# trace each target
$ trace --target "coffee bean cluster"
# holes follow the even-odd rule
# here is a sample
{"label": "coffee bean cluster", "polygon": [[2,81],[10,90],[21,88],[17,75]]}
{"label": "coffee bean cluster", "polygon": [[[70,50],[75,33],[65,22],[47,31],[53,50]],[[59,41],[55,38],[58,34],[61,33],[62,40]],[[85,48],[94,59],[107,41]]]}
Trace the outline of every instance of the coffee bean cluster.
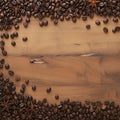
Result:
{"label": "coffee bean cluster", "polygon": [[[8,30],[12,28],[13,25],[16,30],[19,29],[19,23],[23,21],[24,27],[27,28],[30,21],[31,16],[35,17],[33,18],[39,18],[37,19],[42,20],[47,17],[48,17],[52,20],[55,25],[57,25],[59,20],[62,21],[67,20],[67,21],[71,19],[74,23],[75,23],[77,19],[81,16],[84,21],[87,20],[87,17],[93,18],[94,16],[94,14],[105,17],[115,17],[114,20],[114,22],[118,22],[118,18],[120,17],[120,0],[11,0],[0,0],[0,30]],[[40,22],[40,26],[46,26],[48,25],[48,21],[44,20],[45,21]],[[24,15],[26,18],[24,21],[23,20]]]}
{"label": "coffee bean cluster", "polygon": [[[114,103],[115,102],[106,101],[103,103],[99,101],[94,102],[88,101],[83,102],[85,103],[74,101],[70,101],[69,99],[64,101],[61,101],[60,104],[49,104],[46,98],[40,101],[41,100],[36,100],[31,96],[24,95],[16,92],[16,88],[13,82],[10,82],[10,79],[4,77],[3,73],[0,72],[0,119],[3,120],[120,120],[120,106]],[[22,90],[26,89],[25,88],[25,84],[22,85]],[[58,98],[58,96],[55,97]]]}

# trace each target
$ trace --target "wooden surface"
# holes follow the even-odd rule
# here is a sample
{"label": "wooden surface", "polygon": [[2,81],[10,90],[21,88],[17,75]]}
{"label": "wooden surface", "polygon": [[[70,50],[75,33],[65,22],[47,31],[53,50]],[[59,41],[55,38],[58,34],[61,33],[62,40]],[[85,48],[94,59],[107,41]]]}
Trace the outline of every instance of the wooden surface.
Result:
{"label": "wooden surface", "polygon": [[[54,103],[56,102],[54,98],[55,95],[58,94],[60,95],[60,100],[63,100],[69,98],[72,100],[113,100],[120,103],[120,61],[120,56],[119,58],[120,50],[120,40],[119,33],[115,34],[114,35],[111,31],[107,34],[103,34],[102,27],[107,26],[110,30],[115,27],[115,23],[111,22],[107,25],[101,24],[100,26],[96,26],[94,22],[96,19],[100,19],[102,22],[102,18],[95,17],[94,20],[88,20],[87,22],[83,22],[79,19],[76,24],[70,22],[66,22],[60,23],[55,27],[51,21],[48,27],[40,28],[38,21],[32,18],[29,28],[25,29],[22,25],[19,31],[19,38],[15,39],[17,46],[13,48],[10,44],[11,40],[6,40],[6,49],[9,55],[5,61],[11,65],[11,69],[15,71],[15,77],[11,79],[14,81],[16,77],[21,77],[22,80],[19,82],[15,82],[17,87],[17,91],[19,91],[21,85],[26,79],[30,79],[30,85],[27,87],[26,94],[33,95],[36,99],[41,99],[45,97],[48,98],[49,102]],[[52,93],[48,95],[45,88],[52,87]],[[23,36],[27,36],[29,40],[25,43],[21,40]],[[32,84],[37,86],[37,91],[33,92],[31,89]],[[87,24],[91,24],[91,30],[86,30],[85,25]],[[29,61],[32,59],[37,59],[36,63],[32,64]],[[7,76],[7,71],[4,71]],[[11,33],[16,30],[12,30]]]}

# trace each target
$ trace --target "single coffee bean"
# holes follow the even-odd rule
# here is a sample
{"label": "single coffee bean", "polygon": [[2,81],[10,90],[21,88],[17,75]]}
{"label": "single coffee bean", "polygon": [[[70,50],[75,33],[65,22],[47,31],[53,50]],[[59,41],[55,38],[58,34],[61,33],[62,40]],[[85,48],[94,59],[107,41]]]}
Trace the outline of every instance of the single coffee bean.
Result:
{"label": "single coffee bean", "polygon": [[54,19],[54,25],[57,25],[58,24],[58,20],[56,19]]}
{"label": "single coffee bean", "polygon": [[46,92],[49,93],[50,93],[52,89],[51,88],[47,88]]}
{"label": "single coffee bean", "polygon": [[106,27],[104,27],[103,30],[104,33],[108,33],[108,28]]}
{"label": "single coffee bean", "polygon": [[87,16],[82,16],[82,20],[85,21],[87,21]]}
{"label": "single coffee bean", "polygon": [[16,42],[14,41],[12,41],[11,44],[12,46],[16,46]]}
{"label": "single coffee bean", "polygon": [[46,20],[43,21],[44,26],[48,26],[48,21]]}
{"label": "single coffee bean", "polygon": [[45,26],[44,25],[43,21],[40,21],[39,26],[41,27]]}
{"label": "single coffee bean", "polygon": [[25,82],[27,86],[29,84],[29,80],[27,80]]}
{"label": "single coffee bean", "polygon": [[0,63],[0,69],[3,69],[3,64]]}
{"label": "single coffee bean", "polygon": [[1,71],[0,73],[0,77],[3,77],[3,73]]}
{"label": "single coffee bean", "polygon": [[59,95],[55,95],[55,99],[58,100],[59,99]]}
{"label": "single coffee bean", "polygon": [[99,26],[101,23],[98,19],[97,21],[96,19],[95,24]]}
{"label": "single coffee bean", "polygon": [[25,43],[28,39],[27,37],[23,37],[22,39]]}
{"label": "single coffee bean", "polygon": [[2,54],[3,56],[7,56],[7,51],[6,50],[2,50]]}
{"label": "single coffee bean", "polygon": [[23,22],[24,29],[25,28],[29,27],[28,26],[28,23],[27,22]]}
{"label": "single coffee bean", "polygon": [[13,27],[17,30],[20,28],[18,24]]}
{"label": "single coffee bean", "polygon": [[32,87],[33,92],[34,91],[36,91],[36,86],[34,84]]}
{"label": "single coffee bean", "polygon": [[113,22],[116,23],[120,22],[119,21],[118,18],[113,18]]}
{"label": "single coffee bean", "polygon": [[91,27],[88,23],[86,26],[86,30],[87,28],[89,30]]}
{"label": "single coffee bean", "polygon": [[14,76],[14,71],[10,70],[9,69],[8,73],[10,76]]}
{"label": "single coffee bean", "polygon": [[1,60],[0,58],[0,63],[3,64],[5,63],[5,59],[3,57]]}
{"label": "single coffee bean", "polygon": [[104,24],[107,24],[109,21],[108,17],[107,19],[106,17],[103,21]]}
{"label": "single coffee bean", "polygon": [[10,69],[10,65],[9,64],[5,64],[5,69],[8,69],[6,70]]}

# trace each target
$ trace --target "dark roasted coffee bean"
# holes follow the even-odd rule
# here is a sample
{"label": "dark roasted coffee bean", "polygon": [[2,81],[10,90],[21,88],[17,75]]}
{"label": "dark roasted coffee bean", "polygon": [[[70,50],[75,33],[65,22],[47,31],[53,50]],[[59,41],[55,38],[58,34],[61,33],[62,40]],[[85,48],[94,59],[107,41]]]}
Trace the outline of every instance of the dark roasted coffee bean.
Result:
{"label": "dark roasted coffee bean", "polygon": [[18,32],[14,32],[13,35],[14,37],[18,37]]}
{"label": "dark roasted coffee bean", "polygon": [[28,24],[30,22],[30,18],[26,18],[25,22],[26,21]]}
{"label": "dark roasted coffee bean", "polygon": [[5,63],[5,59],[1,58],[3,59],[0,59],[0,63],[3,64]]}
{"label": "dark roasted coffee bean", "polygon": [[108,28],[106,27],[104,27],[103,30],[104,33],[108,33]]}
{"label": "dark roasted coffee bean", "polygon": [[10,70],[9,69],[8,73],[10,76],[14,76],[14,71]]}
{"label": "dark roasted coffee bean", "polygon": [[87,21],[87,16],[82,16],[82,20],[85,21]]}
{"label": "dark roasted coffee bean", "polygon": [[6,50],[2,50],[2,54],[3,56],[7,56],[7,51]]}
{"label": "dark roasted coffee bean", "polygon": [[58,24],[58,20],[56,19],[54,19],[54,25],[57,25]]}
{"label": "dark roasted coffee bean", "polygon": [[1,71],[0,73],[0,77],[3,77],[3,73]]}
{"label": "dark roasted coffee bean", "polygon": [[104,24],[107,24],[109,21],[108,17],[107,19],[106,17],[103,21]]}
{"label": "dark roasted coffee bean", "polygon": [[17,30],[20,28],[18,24],[13,27]]}
{"label": "dark roasted coffee bean", "polygon": [[10,36],[11,39],[14,39],[14,35],[12,33]]}
{"label": "dark roasted coffee bean", "polygon": [[88,23],[86,26],[86,30],[87,28],[89,30],[91,27]]}
{"label": "dark roasted coffee bean", "polygon": [[59,100],[59,95],[55,95],[55,99],[58,100]]}
{"label": "dark roasted coffee bean", "polygon": [[10,69],[10,65],[9,64],[5,64],[5,67],[7,70]]}
{"label": "dark roasted coffee bean", "polygon": [[24,29],[25,28],[29,27],[28,26],[28,23],[27,22],[23,22]]}
{"label": "dark roasted coffee bean", "polygon": [[3,64],[0,63],[0,69],[4,68],[3,67]]}
{"label": "dark roasted coffee bean", "polygon": [[4,36],[7,40],[9,38],[9,34],[7,33],[5,33]]}
{"label": "dark roasted coffee bean", "polygon": [[14,41],[12,41],[11,44],[12,46],[16,46],[16,42]]}
{"label": "dark roasted coffee bean", "polygon": [[4,46],[0,46],[0,48],[3,52],[4,49]]}
{"label": "dark roasted coffee bean", "polygon": [[22,39],[25,43],[28,39],[27,37],[23,37]]}
{"label": "dark roasted coffee bean", "polygon": [[48,21],[46,20],[43,21],[44,26],[48,26]]}
{"label": "dark roasted coffee bean", "polygon": [[27,86],[29,84],[29,80],[27,80],[25,82]]}
{"label": "dark roasted coffee bean", "polygon": [[98,20],[96,20],[95,23],[96,25],[100,25],[102,23]]}
{"label": "dark roasted coffee bean", "polygon": [[0,46],[5,46],[5,43],[2,39],[0,42]]}
{"label": "dark roasted coffee bean", "polygon": [[119,19],[118,21],[118,18],[113,18],[113,22],[116,23],[118,23]]}
{"label": "dark roasted coffee bean", "polygon": [[32,87],[33,92],[34,91],[36,91],[36,86],[34,84]]}
{"label": "dark roasted coffee bean", "polygon": [[51,88],[47,88],[46,91],[48,93],[50,93],[52,89]]}
{"label": "dark roasted coffee bean", "polygon": [[76,17],[72,17],[72,22],[75,23],[76,23],[77,20]]}
{"label": "dark roasted coffee bean", "polygon": [[115,33],[117,32],[116,29],[112,29],[112,32]]}

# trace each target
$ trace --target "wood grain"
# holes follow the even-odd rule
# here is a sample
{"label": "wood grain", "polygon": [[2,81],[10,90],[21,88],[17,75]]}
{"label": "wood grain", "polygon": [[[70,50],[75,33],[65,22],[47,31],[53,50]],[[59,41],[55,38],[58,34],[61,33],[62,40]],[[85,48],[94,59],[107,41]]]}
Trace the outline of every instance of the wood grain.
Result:
{"label": "wood grain", "polygon": [[[119,33],[114,34],[110,31],[115,27],[115,23],[113,23],[111,19],[109,25],[106,25],[109,29],[109,34],[104,34],[102,30],[104,26],[106,26],[102,22],[103,18],[99,18],[95,16],[95,18],[91,20],[90,19],[86,22],[79,20],[74,25],[71,21],[67,22],[60,23],[55,27],[51,21],[48,27],[40,28],[38,20],[31,18],[31,23],[27,29],[26,29],[20,24],[19,37],[15,40],[17,44],[16,48],[11,46],[11,40],[6,40],[6,48],[9,56],[5,58],[7,63],[11,64],[11,69],[15,71],[15,77],[11,78],[14,82],[17,77],[21,77],[22,80],[19,82],[15,82],[17,87],[17,91],[19,91],[21,85],[28,79],[30,80],[30,85],[27,87],[26,94],[32,95],[37,99],[41,99],[45,97],[52,103],[56,103],[54,98],[55,94],[60,94],[60,100],[63,100],[69,98],[72,100],[82,100],[80,101],[89,100],[113,100],[120,103],[120,87],[119,89],[120,81],[120,57],[118,57],[120,53],[120,42]],[[94,23],[96,19],[101,19],[101,25],[97,27]],[[49,96],[46,92],[46,87],[52,87],[52,92]],[[32,85],[37,85],[37,90],[38,91],[34,92],[30,89]],[[22,37],[26,36],[30,39],[26,43],[22,41]],[[85,25],[87,24],[91,24],[91,30],[86,30]],[[29,61],[32,59],[38,60],[32,65]],[[4,70],[4,74],[8,77],[7,71]],[[16,30],[12,29],[9,33],[11,33]],[[86,57],[90,55],[92,57]]]}

